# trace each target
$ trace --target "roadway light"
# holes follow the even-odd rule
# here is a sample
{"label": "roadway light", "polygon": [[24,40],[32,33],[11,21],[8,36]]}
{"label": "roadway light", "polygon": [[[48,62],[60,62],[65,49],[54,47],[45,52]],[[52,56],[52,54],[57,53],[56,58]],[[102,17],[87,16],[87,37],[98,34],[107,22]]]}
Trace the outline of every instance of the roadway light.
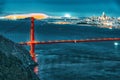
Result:
{"label": "roadway light", "polygon": [[120,44],[118,42],[114,42],[114,45],[117,46]]}

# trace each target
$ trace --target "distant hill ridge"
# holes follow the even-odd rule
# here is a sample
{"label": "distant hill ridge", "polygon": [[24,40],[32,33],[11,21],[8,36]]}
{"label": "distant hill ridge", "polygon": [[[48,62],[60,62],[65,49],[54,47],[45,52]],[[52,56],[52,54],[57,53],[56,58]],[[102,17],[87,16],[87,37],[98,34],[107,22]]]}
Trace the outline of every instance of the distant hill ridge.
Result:
{"label": "distant hill ridge", "polygon": [[40,20],[48,17],[48,15],[41,13],[30,13],[28,14],[16,14],[8,15],[0,17],[0,19],[8,19],[12,20],[23,19],[31,17],[35,17],[33,18]]}

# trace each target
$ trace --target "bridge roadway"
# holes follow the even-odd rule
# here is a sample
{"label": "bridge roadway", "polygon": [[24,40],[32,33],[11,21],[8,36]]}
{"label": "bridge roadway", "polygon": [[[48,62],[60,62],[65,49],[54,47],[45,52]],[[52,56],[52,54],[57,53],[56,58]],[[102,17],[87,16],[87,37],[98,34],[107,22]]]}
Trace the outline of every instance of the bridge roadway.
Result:
{"label": "bridge roadway", "polygon": [[94,38],[92,39],[87,39],[73,40],[56,40],[42,41],[36,41],[30,42],[32,41],[26,42],[21,42],[18,44],[24,45],[37,44],[49,44],[62,43],[75,43],[88,42],[95,42],[108,41],[120,41],[120,38]]}

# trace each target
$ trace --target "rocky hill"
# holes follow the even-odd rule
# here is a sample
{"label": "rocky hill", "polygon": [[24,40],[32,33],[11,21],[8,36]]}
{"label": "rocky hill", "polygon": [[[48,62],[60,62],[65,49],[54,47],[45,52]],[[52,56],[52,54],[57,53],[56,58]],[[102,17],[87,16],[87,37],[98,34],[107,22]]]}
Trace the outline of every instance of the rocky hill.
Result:
{"label": "rocky hill", "polygon": [[10,40],[7,39],[0,35],[0,80],[39,80],[39,79],[35,73],[33,71],[34,66],[38,65],[31,59],[31,58],[28,51],[25,48],[20,45],[15,43]]}

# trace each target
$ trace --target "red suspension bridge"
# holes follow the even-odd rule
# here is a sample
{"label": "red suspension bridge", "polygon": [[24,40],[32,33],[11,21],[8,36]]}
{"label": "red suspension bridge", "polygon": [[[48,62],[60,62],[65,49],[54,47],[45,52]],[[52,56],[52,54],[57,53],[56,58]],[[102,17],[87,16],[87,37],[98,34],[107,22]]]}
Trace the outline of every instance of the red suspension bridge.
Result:
{"label": "red suspension bridge", "polygon": [[120,41],[120,38],[101,38],[87,39],[73,40],[61,40],[47,41],[36,41],[35,39],[35,35],[34,24],[34,20],[35,20],[32,16],[31,18],[31,22],[30,35],[30,41],[26,42],[22,42],[18,44],[25,45],[29,45],[30,47],[30,54],[32,58],[36,63],[37,61],[35,53],[35,45],[40,44],[49,44],[62,43],[74,43],[87,42],[95,42],[108,41]]}

